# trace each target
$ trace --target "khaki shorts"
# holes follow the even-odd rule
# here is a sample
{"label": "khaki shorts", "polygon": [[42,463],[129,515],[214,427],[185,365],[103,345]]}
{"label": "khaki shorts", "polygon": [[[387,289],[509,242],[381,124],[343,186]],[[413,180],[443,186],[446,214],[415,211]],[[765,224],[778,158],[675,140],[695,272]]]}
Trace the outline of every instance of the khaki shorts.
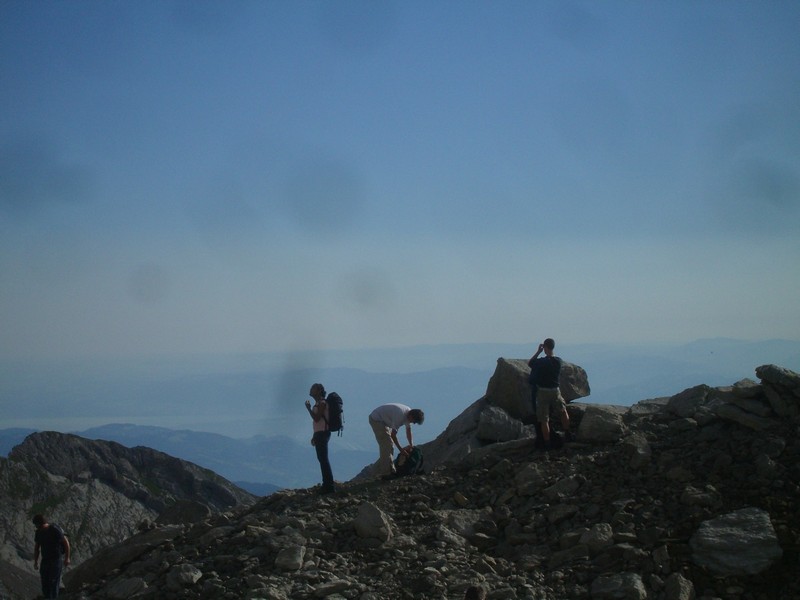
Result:
{"label": "khaki shorts", "polygon": [[548,421],[551,413],[555,411],[559,412],[566,409],[566,405],[561,394],[559,388],[538,388],[536,397],[537,403],[536,417],[539,422]]}

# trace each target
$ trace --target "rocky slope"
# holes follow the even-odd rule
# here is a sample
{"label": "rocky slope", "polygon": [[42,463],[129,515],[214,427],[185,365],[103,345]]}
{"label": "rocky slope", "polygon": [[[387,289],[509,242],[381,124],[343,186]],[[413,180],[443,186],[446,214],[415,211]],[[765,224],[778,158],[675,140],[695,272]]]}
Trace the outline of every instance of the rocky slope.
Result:
{"label": "rocky slope", "polygon": [[342,484],[336,495],[317,496],[313,489],[289,490],[274,494],[247,508],[211,516],[197,523],[159,526],[105,550],[69,573],[66,583],[77,598],[261,598],[273,600],[317,598],[373,600],[462,598],[467,585],[480,582],[494,599],[759,600],[800,598],[800,510],[800,375],[771,365],[755,369],[760,382],[745,379],[728,388],[693,387],[670,398],[643,401],[629,408],[573,403],[569,407],[578,440],[550,453],[535,450],[530,427],[519,414],[526,390],[524,362],[500,360],[486,397],[473,404],[425,449],[431,473],[388,481],[365,479]]}
{"label": "rocky slope", "polygon": [[[190,463],[147,448],[129,448],[110,442],[88,440],[74,435],[45,432],[31,434],[5,458],[0,458],[0,576],[1,582],[24,580],[26,575],[35,579],[32,567],[33,537],[32,515],[41,512],[66,529],[73,546],[73,563],[77,565],[103,548],[129,538],[143,522],[187,522],[254,502],[255,498],[214,473]],[[0,597],[6,598],[0,585]]]}

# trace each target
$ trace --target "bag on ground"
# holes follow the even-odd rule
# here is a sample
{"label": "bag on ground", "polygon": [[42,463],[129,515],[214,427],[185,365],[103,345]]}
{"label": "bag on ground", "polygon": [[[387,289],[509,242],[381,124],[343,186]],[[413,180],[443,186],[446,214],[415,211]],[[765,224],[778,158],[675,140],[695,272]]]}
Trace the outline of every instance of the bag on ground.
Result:
{"label": "bag on ground", "polygon": [[421,451],[418,447],[414,447],[409,455],[400,454],[395,460],[395,473],[397,477],[409,475],[424,474],[424,459]]}

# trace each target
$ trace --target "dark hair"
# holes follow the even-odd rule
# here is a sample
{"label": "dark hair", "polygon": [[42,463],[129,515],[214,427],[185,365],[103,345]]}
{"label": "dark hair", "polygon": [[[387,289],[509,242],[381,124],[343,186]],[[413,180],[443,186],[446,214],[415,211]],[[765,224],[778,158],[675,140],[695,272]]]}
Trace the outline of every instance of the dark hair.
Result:
{"label": "dark hair", "polygon": [[479,586],[470,586],[466,591],[464,598],[466,600],[484,600],[486,597],[486,591],[483,587]]}
{"label": "dark hair", "polygon": [[40,527],[46,523],[46,521],[45,517],[41,514],[37,514],[33,517],[32,521],[33,523],[36,527]]}
{"label": "dark hair", "polygon": [[326,393],[325,389],[323,385],[324,384],[319,383],[314,383],[311,387],[312,394],[315,389],[319,391],[321,394],[324,399],[326,395]]}
{"label": "dark hair", "polygon": [[553,350],[555,345],[555,343],[553,339],[552,338],[548,338],[544,340],[543,345],[547,348],[551,350]]}
{"label": "dark hair", "polygon": [[422,424],[424,421],[424,412],[419,409],[411,409],[408,414],[412,423],[418,424]]}

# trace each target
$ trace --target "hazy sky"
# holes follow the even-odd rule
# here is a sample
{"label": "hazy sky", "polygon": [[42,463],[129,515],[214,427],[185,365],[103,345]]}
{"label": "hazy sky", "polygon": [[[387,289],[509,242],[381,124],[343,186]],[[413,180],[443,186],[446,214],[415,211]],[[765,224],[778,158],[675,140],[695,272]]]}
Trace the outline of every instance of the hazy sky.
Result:
{"label": "hazy sky", "polygon": [[800,339],[800,1],[524,2],[48,1],[1,0],[0,19],[0,358],[13,358],[376,347],[463,342],[523,342],[551,335],[564,342],[678,341],[707,337]]}

